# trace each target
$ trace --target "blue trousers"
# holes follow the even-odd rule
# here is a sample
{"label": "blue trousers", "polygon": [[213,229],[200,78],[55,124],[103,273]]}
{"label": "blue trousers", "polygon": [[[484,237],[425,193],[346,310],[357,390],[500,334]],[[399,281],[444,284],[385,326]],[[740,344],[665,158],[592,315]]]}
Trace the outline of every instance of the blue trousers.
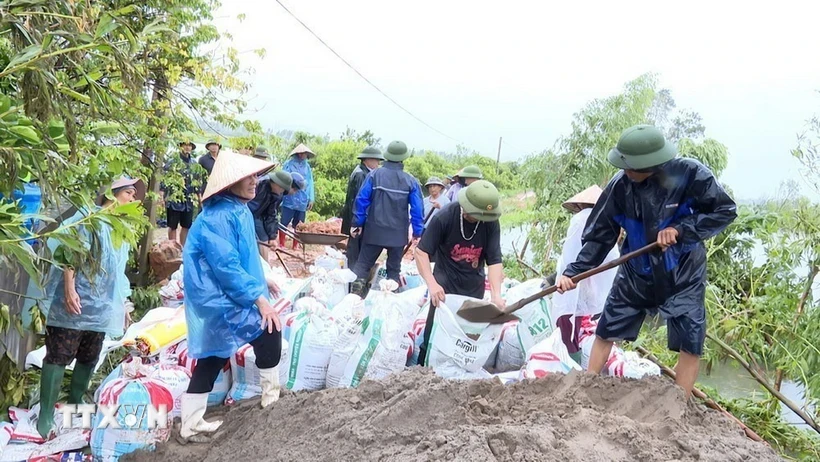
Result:
{"label": "blue trousers", "polygon": [[305,221],[306,215],[306,211],[299,211],[282,206],[281,211],[281,222],[280,222],[283,227],[288,227],[290,224],[294,228],[299,224]]}

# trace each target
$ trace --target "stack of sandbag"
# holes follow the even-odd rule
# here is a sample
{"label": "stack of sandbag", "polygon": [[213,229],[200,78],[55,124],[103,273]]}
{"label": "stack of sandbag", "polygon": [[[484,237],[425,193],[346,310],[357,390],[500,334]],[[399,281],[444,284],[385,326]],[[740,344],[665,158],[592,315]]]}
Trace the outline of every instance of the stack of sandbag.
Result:
{"label": "stack of sandbag", "polygon": [[[625,351],[614,343],[603,371],[604,374],[614,377],[623,377],[636,379],[640,379],[644,377],[661,375],[661,371],[659,366],[645,358],[641,358],[637,353],[629,351]],[[582,352],[582,361],[581,365],[584,370],[588,369],[590,356],[595,338],[595,331],[597,327],[597,321],[592,321],[590,316],[580,319],[581,325],[579,341]]]}
{"label": "stack of sandbag", "polygon": [[356,275],[350,269],[334,269],[330,270],[316,266],[311,267],[312,276],[310,284],[310,296],[323,303],[329,308],[336,306],[349,292],[350,283],[356,280]]}
{"label": "stack of sandbag", "polygon": [[321,302],[309,297],[298,299],[295,305],[295,311],[284,320],[283,337],[289,343],[288,362],[279,366],[287,372],[287,379],[282,381],[282,385],[293,391],[304,390],[319,390],[324,388],[331,355],[339,333],[331,313]]}
{"label": "stack of sandbag", "polygon": [[479,301],[473,298],[454,295],[447,295],[445,301],[440,303],[435,309],[434,316],[434,325],[428,345],[425,365],[432,368],[436,374],[445,378],[456,379],[472,379],[489,378],[491,374],[482,368],[498,344],[503,326],[499,324],[479,323],[468,322],[455,313],[465,301]]}
{"label": "stack of sandbag", "polygon": [[[157,443],[162,443],[169,439],[172,426],[171,411],[174,405],[173,393],[167,385],[159,380],[146,377],[129,378],[123,377],[111,381],[102,388],[97,405],[119,406],[115,417],[120,428],[105,427],[99,429],[104,413],[96,413],[92,422],[91,447],[94,460],[115,460],[124,455],[139,450],[154,450]],[[149,405],[158,410],[163,408],[167,410],[167,419],[155,429],[149,416]]]}
{"label": "stack of sandbag", "polygon": [[533,379],[556,373],[565,374],[573,370],[582,371],[581,366],[574,361],[569,355],[567,349],[562,340],[560,330],[555,330],[550,336],[537,344],[527,351],[527,357],[526,362],[520,373],[520,379]]}
{"label": "stack of sandbag", "polygon": [[[514,313],[521,321],[512,321],[504,325],[494,367],[499,372],[505,372],[517,370],[524,364],[526,352],[535,345],[550,335],[555,327],[555,321],[551,318],[550,304],[548,298],[541,298],[524,306]],[[532,279],[514,286],[507,290],[505,302],[510,305],[541,291],[542,279]]]}
{"label": "stack of sandbag", "polygon": [[[413,302],[394,293],[398,285],[394,280],[382,280],[379,285],[380,290],[371,291],[366,298],[364,311],[369,314],[361,321],[361,328],[357,328],[358,316],[354,315],[344,334],[346,349],[334,357],[333,376],[328,379],[336,387],[356,387],[364,379],[379,379],[405,368],[413,347],[409,334],[418,308]],[[355,346],[348,356],[349,342],[355,341]]]}

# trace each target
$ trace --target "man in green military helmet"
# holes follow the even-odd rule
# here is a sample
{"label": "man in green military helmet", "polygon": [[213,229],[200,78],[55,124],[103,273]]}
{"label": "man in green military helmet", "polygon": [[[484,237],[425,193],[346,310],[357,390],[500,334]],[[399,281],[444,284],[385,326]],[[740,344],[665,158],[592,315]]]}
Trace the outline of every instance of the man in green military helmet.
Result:
{"label": "man in green military helmet", "polygon": [[614,341],[636,340],[646,315],[660,314],[666,321],[668,330],[668,348],[679,353],[676,382],[690,395],[696,381],[706,333],[705,297],[706,279],[706,251],[704,242],[718,234],[736,218],[736,205],[707,167],[693,159],[677,158],[677,148],[666,141],[661,131],[650,125],[638,125],[625,130],[617,145],[608,155],[609,163],[622,170],[613,177],[593,208],[582,237],[583,246],[575,262],[569,264],[556,283],[560,294],[577,287],[571,278],[599,265],[617,242],[622,229],[627,233],[620,254],[637,250],[652,242],[657,242],[661,250],[636,258],[621,265],[604,307],[597,329],[589,364],[589,372],[600,373],[607,361]]}
{"label": "man in green military helmet", "polygon": [[350,235],[351,226],[353,215],[354,202],[368,174],[379,167],[380,163],[384,161],[384,157],[379,149],[374,146],[369,146],[362,151],[358,157],[360,164],[354,169],[349,178],[344,207],[342,213],[342,232],[349,235],[347,250],[348,267],[353,268],[357,261],[361,245],[361,237],[354,237]]}
{"label": "man in green military helmet", "polygon": [[451,203],[457,200],[459,191],[463,188],[475,182],[484,178],[482,172],[478,166],[471,165],[463,168],[455,175],[453,177],[454,183],[447,192],[447,197]]}
{"label": "man in green military helmet", "polygon": [[[500,293],[504,277],[500,242],[501,232],[498,221],[502,213],[499,193],[495,186],[485,180],[477,180],[461,190],[456,201],[445,205],[430,221],[415,252],[415,259],[419,273],[426,283],[429,291],[430,307],[418,364],[425,364],[427,343],[432,332],[435,307],[445,299],[446,293],[483,299],[485,294],[485,265],[487,269],[492,302],[500,308],[506,307]],[[436,261],[435,270],[431,270],[431,256]]]}
{"label": "man in green military helmet", "polygon": [[404,171],[404,161],[411,156],[406,145],[400,141],[393,141],[388,146],[384,155],[385,161],[384,165],[367,175],[354,203],[350,235],[355,238],[361,236],[360,253],[356,263],[351,270],[358,276],[352,287],[352,292],[363,297],[367,294],[367,281],[371,271],[382,251],[387,250],[387,277],[399,283],[403,250],[408,243],[408,228],[412,225],[413,242],[417,240],[424,230],[423,223],[423,202],[420,183],[413,176]]}

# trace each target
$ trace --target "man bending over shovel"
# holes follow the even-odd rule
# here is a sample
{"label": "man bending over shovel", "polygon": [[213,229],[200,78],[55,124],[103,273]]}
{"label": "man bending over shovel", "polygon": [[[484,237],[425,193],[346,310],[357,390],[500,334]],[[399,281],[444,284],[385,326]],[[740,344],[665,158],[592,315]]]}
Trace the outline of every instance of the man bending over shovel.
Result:
{"label": "man bending over shovel", "polygon": [[622,227],[626,232],[626,239],[621,250],[622,255],[656,241],[661,250],[638,257],[621,265],[599,321],[589,364],[589,372],[600,373],[608,359],[614,341],[635,341],[648,311],[652,316],[658,312],[667,322],[669,350],[679,352],[676,383],[690,396],[697,378],[706,332],[705,299],[706,277],[706,251],[704,242],[718,234],[736,218],[736,204],[720,185],[709,169],[693,159],[676,158],[677,152],[656,127],[640,124],[624,131],[616,147],[609,152],[608,159],[611,164],[623,170],[614,176],[595,205],[587,222],[583,237],[584,244],[575,262],[570,264],[556,283],[559,294],[577,287],[570,278],[600,265],[617,240]]}
{"label": "man bending over shovel", "polygon": [[[506,306],[501,294],[503,278],[502,254],[500,244],[500,227],[498,221],[501,215],[500,197],[496,188],[489,181],[479,180],[458,192],[457,201],[446,205],[432,218],[415,251],[415,259],[419,273],[426,283],[429,291],[430,306],[425,327],[423,343],[420,349],[419,364],[424,365],[427,346],[432,330],[436,306],[445,299],[446,293],[482,299],[485,294],[485,280],[484,265],[488,267],[492,302],[501,310]],[[431,270],[431,254],[436,259],[435,271]]]}

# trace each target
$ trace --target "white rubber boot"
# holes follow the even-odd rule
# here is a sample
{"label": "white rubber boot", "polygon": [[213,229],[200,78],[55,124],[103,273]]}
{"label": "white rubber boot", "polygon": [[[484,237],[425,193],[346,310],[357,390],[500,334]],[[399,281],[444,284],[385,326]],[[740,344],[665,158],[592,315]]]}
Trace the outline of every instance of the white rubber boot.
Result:
{"label": "white rubber boot", "polygon": [[216,432],[223,423],[221,420],[212,422],[205,421],[203,418],[207,408],[208,393],[200,393],[194,394],[188,393],[184,393],[181,399],[181,423],[180,436],[186,440],[199,434]]}
{"label": "white rubber boot", "polygon": [[266,369],[259,369],[260,375],[260,383],[262,391],[261,398],[261,404],[263,408],[279,400],[281,387],[280,387],[278,366]]}

